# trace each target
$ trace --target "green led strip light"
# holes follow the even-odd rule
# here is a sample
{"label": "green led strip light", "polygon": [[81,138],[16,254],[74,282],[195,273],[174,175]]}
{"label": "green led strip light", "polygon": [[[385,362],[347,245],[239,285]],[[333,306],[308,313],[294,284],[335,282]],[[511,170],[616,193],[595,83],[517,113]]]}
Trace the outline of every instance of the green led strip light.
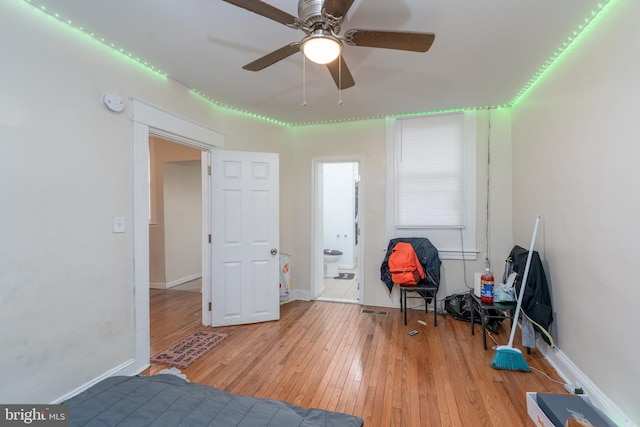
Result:
{"label": "green led strip light", "polygon": [[561,56],[574,41],[579,38],[595,19],[596,17],[601,16],[602,12],[606,9],[606,6],[610,4],[610,0],[604,0],[597,5],[597,9],[591,11],[589,15],[583,21],[571,34],[564,42],[542,66],[537,71],[529,80],[527,83],[507,105],[512,106],[518,102],[528,90],[538,82],[545,75],[552,65],[556,63]]}
{"label": "green led strip light", "polygon": [[235,107],[222,103],[194,89],[190,89],[192,93],[212,103],[216,106],[228,110],[239,113],[243,115],[258,119],[269,122],[275,124],[288,127],[293,126],[289,123],[285,122],[254,113],[244,110],[239,109]]}
{"label": "green led strip light", "polygon": [[[89,36],[127,58],[133,60],[156,74],[166,78],[170,78],[168,74],[157,67],[142,59],[133,53],[122,48],[82,26],[74,24],[74,22],[63,17],[58,13],[50,11],[45,5],[38,5],[32,0],[22,0],[35,8],[55,18],[61,22],[66,24],[75,30],[78,30],[85,35]],[[268,122],[283,126],[291,126],[288,123],[263,116],[243,110],[238,109],[228,105],[225,105],[208,96],[194,89],[190,89],[192,93],[196,94],[219,107],[239,113],[249,117],[264,120]]]}
{"label": "green led strip light", "polygon": [[[275,124],[288,127],[324,124],[330,124],[395,117],[397,118],[454,112],[503,108],[510,108],[520,100],[548,71],[557,61],[567,49],[590,25],[611,4],[611,0],[604,0],[597,5],[597,9],[593,10],[578,27],[553,54],[537,71],[511,101],[506,104],[495,106],[460,108],[455,108],[422,112],[403,113],[390,115],[382,115],[323,121],[292,123],[285,122],[237,108],[220,102],[194,89],[190,89],[192,93],[212,103],[216,106],[250,117],[266,121]],[[159,75],[168,78],[168,74],[134,54],[122,48],[79,25],[74,24],[71,20],[66,20],[57,13],[49,11],[44,5],[37,6],[32,0],[22,0],[25,2],[57,19],[73,28],[111,48],[125,57],[130,59]]]}
{"label": "green led strip light", "polygon": [[125,57],[134,61],[156,74],[166,78],[168,74],[157,67],[149,63],[133,53],[126,50],[98,35],[84,28],[83,26],[77,25],[72,21],[64,18],[57,13],[50,11],[43,5],[37,5],[31,0],[23,0],[37,9],[46,13],[71,27],[111,48]]}

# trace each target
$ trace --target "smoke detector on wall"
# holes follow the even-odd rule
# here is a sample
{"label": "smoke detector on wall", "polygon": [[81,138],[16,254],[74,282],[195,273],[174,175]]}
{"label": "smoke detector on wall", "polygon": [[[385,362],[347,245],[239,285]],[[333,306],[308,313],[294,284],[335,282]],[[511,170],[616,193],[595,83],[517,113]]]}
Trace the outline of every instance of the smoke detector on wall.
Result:
{"label": "smoke detector on wall", "polygon": [[101,95],[100,100],[102,105],[110,112],[119,113],[123,111],[125,107],[124,101],[118,94],[110,92],[106,92]]}

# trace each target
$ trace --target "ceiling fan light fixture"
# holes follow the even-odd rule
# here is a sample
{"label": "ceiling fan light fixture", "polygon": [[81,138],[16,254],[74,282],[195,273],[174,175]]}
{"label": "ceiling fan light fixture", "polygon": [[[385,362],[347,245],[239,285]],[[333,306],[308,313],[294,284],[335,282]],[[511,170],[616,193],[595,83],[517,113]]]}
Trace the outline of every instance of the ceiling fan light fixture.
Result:
{"label": "ceiling fan light fixture", "polygon": [[304,55],[310,60],[318,64],[326,64],[334,61],[340,54],[342,49],[342,45],[339,39],[338,39],[326,31],[320,30],[306,37],[302,42],[301,48]]}

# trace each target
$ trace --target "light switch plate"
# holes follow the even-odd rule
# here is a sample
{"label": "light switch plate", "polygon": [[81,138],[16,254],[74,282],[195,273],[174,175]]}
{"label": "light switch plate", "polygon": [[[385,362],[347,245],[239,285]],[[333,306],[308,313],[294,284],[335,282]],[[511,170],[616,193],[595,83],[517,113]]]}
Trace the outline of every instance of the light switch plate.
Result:
{"label": "light switch plate", "polygon": [[117,216],[113,216],[113,232],[116,233],[123,233],[126,231],[125,222],[125,217],[116,215]]}

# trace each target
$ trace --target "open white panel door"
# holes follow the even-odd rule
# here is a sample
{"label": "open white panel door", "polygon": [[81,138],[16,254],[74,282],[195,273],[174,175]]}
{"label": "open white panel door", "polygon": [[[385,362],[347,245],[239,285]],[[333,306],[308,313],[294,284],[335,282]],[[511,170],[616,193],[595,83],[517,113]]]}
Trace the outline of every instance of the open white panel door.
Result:
{"label": "open white panel door", "polygon": [[212,312],[212,326],[234,325],[279,320],[279,196],[278,154],[272,153],[260,153],[214,150],[212,162]]}

